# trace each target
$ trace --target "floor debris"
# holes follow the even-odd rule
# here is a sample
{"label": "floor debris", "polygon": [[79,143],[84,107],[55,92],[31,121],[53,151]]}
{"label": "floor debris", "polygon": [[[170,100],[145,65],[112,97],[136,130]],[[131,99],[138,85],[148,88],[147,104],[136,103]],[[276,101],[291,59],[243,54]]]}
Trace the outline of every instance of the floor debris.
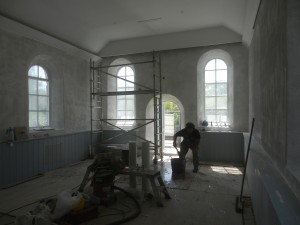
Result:
{"label": "floor debris", "polygon": [[[157,207],[154,200],[138,199],[142,207],[142,214],[134,220],[131,221],[127,224],[134,225],[165,225],[169,224],[176,225],[190,225],[195,224],[214,225],[231,224],[229,225],[255,224],[253,213],[251,213],[251,205],[247,204],[248,215],[243,215],[235,212],[235,200],[236,196],[239,192],[242,177],[241,168],[230,166],[219,165],[215,166],[207,165],[200,165],[198,173],[192,173],[193,166],[190,160],[187,162],[185,174],[173,174],[171,168],[170,161],[170,157],[165,157],[164,162],[159,162],[158,166],[153,166],[160,169],[164,181],[172,198],[171,200],[163,200],[164,208]],[[64,190],[73,188],[79,185],[85,173],[87,166],[91,164],[92,160],[87,160],[75,165],[60,169],[47,173],[41,177],[25,183],[6,189],[0,190],[0,213],[0,225],[13,224],[14,216],[19,216],[33,209],[41,199],[54,195]],[[133,203],[120,194],[116,204],[108,207],[103,206],[99,207],[99,217],[96,219],[83,224],[85,225],[106,224],[121,218],[132,212]],[[125,188],[128,187],[128,176],[120,175],[116,177],[115,185]],[[141,179],[138,179],[137,188],[141,191]],[[247,194],[247,186],[244,194]]]}

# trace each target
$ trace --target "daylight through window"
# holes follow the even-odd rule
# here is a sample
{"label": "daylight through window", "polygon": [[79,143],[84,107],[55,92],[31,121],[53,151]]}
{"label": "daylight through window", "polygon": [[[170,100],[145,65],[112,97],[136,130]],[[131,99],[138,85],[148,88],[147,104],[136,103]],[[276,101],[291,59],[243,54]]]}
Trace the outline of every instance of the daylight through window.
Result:
{"label": "daylight through window", "polygon": [[[135,96],[133,95],[119,95],[121,96],[117,96],[117,120],[118,118],[117,125],[120,126],[131,126],[134,124],[134,120],[130,120],[135,118]],[[123,79],[117,79],[117,91],[119,92],[130,91],[134,91],[134,84],[130,82],[135,82],[134,81],[134,72],[132,68],[128,66],[124,66],[118,71],[117,76]],[[129,81],[127,81],[123,80],[124,78]]]}
{"label": "daylight through window", "polygon": [[42,127],[46,127],[50,126],[49,115],[49,83],[48,76],[45,70],[41,66],[35,65],[29,69],[28,74],[28,87],[29,109],[29,127],[32,128]]}
{"label": "daylight through window", "polygon": [[224,124],[228,122],[228,96],[227,73],[227,65],[223,60],[219,59],[213,59],[206,64],[205,69],[205,118],[209,124],[216,125],[219,123],[224,123]]}

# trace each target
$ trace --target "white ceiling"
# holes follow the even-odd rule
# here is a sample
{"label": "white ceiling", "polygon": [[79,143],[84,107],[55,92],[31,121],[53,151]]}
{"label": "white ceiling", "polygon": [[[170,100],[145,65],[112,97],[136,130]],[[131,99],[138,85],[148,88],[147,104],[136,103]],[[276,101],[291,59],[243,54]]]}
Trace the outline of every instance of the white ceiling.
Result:
{"label": "white ceiling", "polygon": [[254,0],[0,0],[0,15],[6,17],[35,29],[94,54],[100,54],[105,47],[108,55],[107,46],[112,43],[118,41],[118,44],[126,43],[131,39],[136,41],[140,38],[144,40],[147,38],[155,38],[159,36],[179,33],[182,34],[195,31],[200,35],[199,30],[217,27],[223,27],[241,36],[241,41],[245,30],[245,26],[247,17],[247,3]]}

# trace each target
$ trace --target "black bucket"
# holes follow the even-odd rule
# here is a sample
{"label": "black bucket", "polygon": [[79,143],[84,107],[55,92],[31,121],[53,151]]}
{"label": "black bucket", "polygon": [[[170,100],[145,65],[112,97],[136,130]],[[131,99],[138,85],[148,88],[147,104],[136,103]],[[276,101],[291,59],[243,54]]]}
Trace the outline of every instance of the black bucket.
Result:
{"label": "black bucket", "polygon": [[100,198],[101,202],[104,203],[104,204],[108,202],[110,196],[112,196],[113,190],[112,192],[112,187],[114,184],[114,180],[115,176],[112,170],[107,169],[103,168],[97,168],[94,175],[93,180],[93,194],[99,198]]}
{"label": "black bucket", "polygon": [[184,159],[176,158],[172,158],[171,161],[172,172],[175,173],[184,173],[185,171],[185,161]]}

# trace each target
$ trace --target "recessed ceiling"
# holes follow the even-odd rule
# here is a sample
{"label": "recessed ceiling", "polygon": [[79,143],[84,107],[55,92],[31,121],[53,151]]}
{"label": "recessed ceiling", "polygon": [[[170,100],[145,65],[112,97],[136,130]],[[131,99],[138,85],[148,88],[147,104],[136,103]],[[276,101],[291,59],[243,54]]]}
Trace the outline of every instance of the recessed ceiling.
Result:
{"label": "recessed ceiling", "polygon": [[24,1],[16,0],[0,0],[0,13],[4,16],[36,29],[64,41],[93,53],[98,54],[109,42],[132,39],[156,36],[180,32],[189,32],[206,28],[222,26],[227,28],[238,34],[242,35],[244,30],[244,25],[246,14],[247,0],[150,0],[45,0],[28,0]]}

